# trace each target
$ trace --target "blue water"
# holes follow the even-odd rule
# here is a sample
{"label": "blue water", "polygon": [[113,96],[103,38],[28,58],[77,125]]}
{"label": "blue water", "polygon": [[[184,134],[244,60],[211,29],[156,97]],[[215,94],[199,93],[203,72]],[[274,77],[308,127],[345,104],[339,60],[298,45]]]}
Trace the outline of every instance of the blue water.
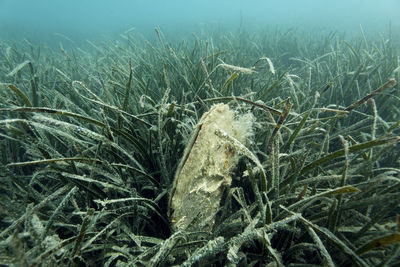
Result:
{"label": "blue water", "polygon": [[240,26],[252,29],[272,26],[293,27],[310,30],[323,28],[336,31],[360,31],[360,24],[366,32],[387,30],[390,23],[394,29],[400,29],[400,0],[394,0],[285,0],[204,0],[200,1],[188,0],[60,0],[0,0],[0,38],[18,37],[41,38],[53,38],[55,33],[61,33],[76,39],[82,38],[88,39],[107,34],[116,34],[132,28],[144,34],[148,33],[158,26],[164,31],[185,33],[195,31],[201,27],[210,28],[218,26],[230,29]]}

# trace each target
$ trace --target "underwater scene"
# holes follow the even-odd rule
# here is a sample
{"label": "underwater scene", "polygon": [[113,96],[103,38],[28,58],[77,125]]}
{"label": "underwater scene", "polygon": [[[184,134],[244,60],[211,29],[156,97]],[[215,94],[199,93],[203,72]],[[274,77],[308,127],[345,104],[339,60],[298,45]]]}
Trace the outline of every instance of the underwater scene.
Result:
{"label": "underwater scene", "polygon": [[95,1],[91,0],[0,0],[0,266],[337,266],[400,266],[400,1],[252,0],[202,0]]}

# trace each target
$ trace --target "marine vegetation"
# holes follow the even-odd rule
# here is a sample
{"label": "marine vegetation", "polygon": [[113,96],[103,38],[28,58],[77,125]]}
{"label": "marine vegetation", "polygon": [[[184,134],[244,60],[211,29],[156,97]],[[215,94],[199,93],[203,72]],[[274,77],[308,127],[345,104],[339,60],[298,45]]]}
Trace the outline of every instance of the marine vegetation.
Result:
{"label": "marine vegetation", "polygon": [[[166,36],[157,27],[153,39],[147,39],[131,29],[116,39],[108,38],[78,44],[64,35],[57,47],[31,41],[2,40],[0,46],[0,265],[21,266],[400,266],[400,145],[399,36],[392,36],[391,31],[377,35],[361,34],[347,38],[344,34],[280,29],[220,31],[205,31],[182,39]],[[229,110],[224,120],[215,123],[208,135],[203,134],[205,122],[214,109]],[[203,160],[196,142],[205,135],[222,157],[213,157],[213,149],[204,149],[209,155]],[[191,212],[177,216],[177,197]],[[176,189],[184,183],[202,183],[192,190]],[[200,201],[196,193],[202,191],[201,206],[189,201]]]}

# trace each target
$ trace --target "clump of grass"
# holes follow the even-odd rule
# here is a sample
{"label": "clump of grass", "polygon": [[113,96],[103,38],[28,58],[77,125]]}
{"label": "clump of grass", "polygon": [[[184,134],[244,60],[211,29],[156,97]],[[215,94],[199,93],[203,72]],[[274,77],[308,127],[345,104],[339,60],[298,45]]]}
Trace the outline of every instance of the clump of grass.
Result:
{"label": "clump of grass", "polygon": [[[392,40],[368,39],[364,36],[349,41],[338,35],[301,34],[295,31],[222,33],[180,41],[169,40],[156,28],[157,41],[150,42],[131,31],[124,33],[119,41],[89,42],[86,46],[54,49],[39,47],[27,41],[17,45],[0,42],[0,246],[1,264],[60,266],[85,265],[119,266],[218,265],[265,265],[286,266],[302,264],[321,265],[394,266],[399,264],[400,142],[400,97],[398,81],[399,53]],[[216,102],[228,103],[237,113],[252,113],[254,117],[254,142],[239,147],[247,157],[243,157],[232,175],[234,179],[230,188],[226,189],[213,231],[172,231],[167,217],[169,192],[173,182],[173,176],[191,134],[200,117]],[[236,141],[225,137],[227,143]]]}

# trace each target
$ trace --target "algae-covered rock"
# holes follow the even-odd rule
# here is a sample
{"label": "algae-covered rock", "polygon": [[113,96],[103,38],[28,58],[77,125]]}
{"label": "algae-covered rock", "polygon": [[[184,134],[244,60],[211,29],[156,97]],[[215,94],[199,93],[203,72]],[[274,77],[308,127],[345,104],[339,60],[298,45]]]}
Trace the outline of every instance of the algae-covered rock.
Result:
{"label": "algae-covered rock", "polygon": [[253,119],[252,115],[248,114],[235,121],[233,111],[229,109],[228,105],[222,104],[218,104],[211,107],[209,111],[203,115],[196,127],[179,165],[175,177],[174,185],[171,192],[169,204],[169,209],[170,217],[174,230],[187,229],[193,229],[211,231],[215,223],[215,215],[219,206],[224,190],[230,186],[232,179],[230,175],[232,170],[238,162],[239,156],[234,147],[230,146],[225,140],[216,135],[216,132],[220,130],[242,142],[251,134],[251,126]]}

